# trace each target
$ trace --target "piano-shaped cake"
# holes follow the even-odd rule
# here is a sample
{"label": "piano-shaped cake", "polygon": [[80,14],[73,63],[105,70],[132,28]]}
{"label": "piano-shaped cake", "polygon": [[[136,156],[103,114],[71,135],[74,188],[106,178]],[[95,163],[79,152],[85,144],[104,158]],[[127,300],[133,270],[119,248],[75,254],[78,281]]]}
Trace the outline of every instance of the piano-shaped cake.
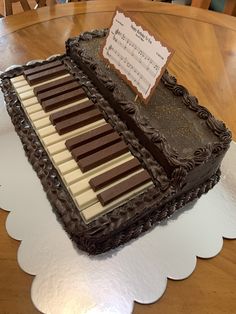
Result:
{"label": "piano-shaped cake", "polygon": [[160,83],[149,104],[145,106],[139,101],[134,101],[135,96],[131,90],[99,57],[99,49],[103,43],[106,30],[85,33],[67,42],[67,55],[51,58],[50,60],[16,68],[1,75],[3,91],[9,114],[20,138],[27,156],[41,181],[52,207],[71,238],[79,248],[91,254],[99,254],[135,238],[158,222],[172,215],[174,211],[205,193],[218,182],[220,174],[220,164],[231,140],[231,134],[222,122],[217,121],[206,108],[199,105],[195,97],[190,96],[185,88],[177,84],[175,79],[165,72]]}

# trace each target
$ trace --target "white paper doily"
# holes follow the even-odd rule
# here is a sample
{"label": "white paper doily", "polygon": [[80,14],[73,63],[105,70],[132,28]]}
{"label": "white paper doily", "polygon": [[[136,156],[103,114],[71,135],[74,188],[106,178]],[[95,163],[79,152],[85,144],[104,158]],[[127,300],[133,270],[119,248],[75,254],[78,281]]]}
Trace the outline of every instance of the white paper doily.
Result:
{"label": "white paper doily", "polygon": [[22,241],[18,251],[18,262],[22,269],[28,273],[35,275],[31,292],[32,299],[35,305],[41,312],[49,314],[108,313],[126,314],[132,311],[134,300],[143,303],[150,303],[156,301],[165,291],[167,278],[177,279],[184,279],[192,273],[196,264],[196,256],[207,258],[215,256],[222,249],[223,238],[236,238],[236,146],[233,142],[222,164],[222,179],[207,195],[203,195],[198,201],[191,204],[182,209],[171,218],[137,239],[111,252],[95,257],[90,257],[76,249],[56,219],[47,200],[39,180],[25,156],[19,139],[14,130],[4,106],[1,94],[0,103],[0,207],[11,211],[6,222],[7,231],[11,237]]}

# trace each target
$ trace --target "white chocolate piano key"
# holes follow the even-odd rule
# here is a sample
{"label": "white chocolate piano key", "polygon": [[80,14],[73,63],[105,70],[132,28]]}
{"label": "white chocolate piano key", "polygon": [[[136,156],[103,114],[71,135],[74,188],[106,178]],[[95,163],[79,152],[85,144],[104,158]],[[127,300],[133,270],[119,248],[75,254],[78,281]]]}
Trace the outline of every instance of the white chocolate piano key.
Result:
{"label": "white chocolate piano key", "polygon": [[58,164],[58,169],[61,174],[64,175],[78,168],[78,166],[74,159],[73,159],[71,160],[70,160],[66,162],[59,165]]}
{"label": "white chocolate piano key", "polygon": [[53,113],[58,112],[67,108],[69,108],[73,106],[78,104],[82,104],[84,102],[88,100],[88,98],[84,98],[80,100],[64,106],[56,109],[49,112],[44,112],[44,111],[41,106],[41,110],[40,111],[36,113],[31,115],[30,117],[32,121],[35,121],[39,119],[43,119],[42,118],[50,116]]}
{"label": "white chocolate piano key", "polygon": [[16,89],[17,91],[17,88],[27,85],[31,88],[34,87],[32,88],[49,83],[62,78],[69,76],[69,74],[64,74],[66,75],[59,76],[55,78],[48,80],[44,82],[43,82],[30,86],[24,76],[22,75],[11,79],[11,81]]}
{"label": "white chocolate piano key", "polygon": [[[96,174],[93,173],[93,174],[80,181],[75,183],[68,187],[71,192],[73,197],[78,197],[76,198],[80,200],[80,206],[81,210],[83,209],[85,204],[81,202],[83,201],[81,200],[85,200],[85,202],[89,201],[91,206],[92,202],[98,201],[97,200],[97,194],[127,179],[137,173],[142,171],[142,169],[129,174],[130,175],[124,176],[120,179],[115,181],[104,188],[99,190],[95,192],[91,189],[91,187],[89,183],[89,180],[93,177],[105,172],[127,161],[127,160],[123,161],[123,160],[109,167],[108,167],[104,170],[100,171],[96,171]],[[129,160],[133,158],[132,154],[128,159]],[[90,200],[88,199],[93,198]]]}
{"label": "white chocolate piano key", "polygon": [[53,155],[67,149],[65,145],[65,140],[60,142],[59,142],[52,145],[48,147],[47,148],[48,152],[52,155]]}
{"label": "white chocolate piano key", "polygon": [[67,185],[69,185],[80,179],[84,178],[85,176],[84,172],[83,174],[82,171],[78,168],[77,168],[71,172],[68,173],[64,175],[64,180]]}
{"label": "white chocolate piano key", "polygon": [[29,90],[31,91],[27,91],[23,93],[19,94],[20,97],[22,101],[27,100],[25,99],[33,98],[35,96],[33,90]]}
{"label": "white chocolate piano key", "polygon": [[[46,84],[44,83],[48,83],[52,81],[53,81],[57,80],[55,79],[49,81],[34,85],[30,86],[25,79],[19,82],[14,85],[19,96],[22,100],[25,100],[35,96],[34,91],[34,87],[40,86]],[[60,77],[56,78],[58,79],[62,78]]]}
{"label": "white chocolate piano key", "polygon": [[56,165],[60,164],[67,161],[71,159],[71,153],[68,151],[63,151],[63,152],[56,154],[53,156],[52,155],[52,159]]}
{"label": "white chocolate piano key", "polygon": [[20,95],[26,92],[31,91],[33,92],[33,87],[30,87],[28,84],[17,88],[17,93]]}
{"label": "white chocolate piano key", "polygon": [[124,154],[105,163],[84,173],[78,168],[75,170],[64,175],[64,178],[65,182],[68,186],[74,183],[87,177],[90,177],[97,174],[97,172],[105,171],[115,166],[118,162],[126,160],[128,157],[132,156],[130,152]]}
{"label": "white chocolate piano key", "polygon": [[43,82],[30,86],[27,81],[23,76],[23,79],[21,81],[17,82],[13,82],[14,86],[16,89],[18,94],[20,94],[24,92],[33,90],[36,87],[52,82],[65,77],[68,76],[69,76],[69,74],[65,74],[67,75],[60,76],[56,78]]}
{"label": "white chocolate piano key", "polygon": [[[59,141],[51,145],[48,145],[47,148],[48,152],[52,155],[61,152],[59,151],[67,150],[67,148],[65,144],[66,140],[67,139],[60,139]],[[76,135],[79,134],[77,135],[81,134],[80,128],[74,131],[78,132],[76,134]],[[73,136],[70,131],[70,134],[68,138],[68,139],[75,136],[75,135]],[[37,125],[36,122],[34,122],[35,126]],[[46,125],[46,120],[45,123]],[[39,127],[41,126],[40,124]],[[37,122],[39,122],[38,120]]]}
{"label": "white chocolate piano key", "polygon": [[98,200],[95,193],[94,193],[92,189],[89,190],[83,193],[78,196],[75,197],[76,202],[78,205],[80,211],[81,211],[94,204],[98,202]]}
{"label": "white chocolate piano key", "polygon": [[38,129],[38,133],[42,138],[47,136],[56,132],[55,127],[51,125],[49,126],[48,126],[39,130]]}
{"label": "white chocolate piano key", "polygon": [[50,114],[51,113],[46,113],[43,111],[41,105],[39,104],[41,108],[41,110],[40,110],[37,112],[30,115],[30,117],[32,121],[36,121],[45,117],[49,116]]}
{"label": "white chocolate piano key", "polygon": [[152,181],[149,182],[126,194],[116,200],[105,206],[102,206],[100,202],[98,202],[88,207],[82,211],[80,212],[85,222],[85,223],[89,223],[90,221],[103,214],[119,206],[135,197],[138,194],[140,194],[153,185]]}
{"label": "white chocolate piano key", "polygon": [[22,101],[22,103],[23,107],[27,107],[35,104],[38,104],[38,101],[36,97],[32,97],[32,98]]}
{"label": "white chocolate piano key", "polygon": [[143,171],[143,169],[139,169],[139,170],[132,173],[126,176],[125,176],[102,189],[99,190],[95,192],[90,188],[90,189],[82,193],[77,195],[75,198],[80,210],[83,210],[90,206],[94,204],[98,201],[97,195],[102,192],[120,183],[125,180],[130,178],[136,174],[137,174]]}
{"label": "white chocolate piano key", "polygon": [[[95,176],[97,176],[105,172],[110,170],[115,167],[120,165],[134,158],[130,153],[127,153],[127,154],[120,156],[123,158],[118,157],[118,158],[112,160],[112,162],[105,164],[95,169],[96,171],[91,172],[90,174],[85,177],[87,178],[82,180],[82,181],[76,182],[69,186],[69,189],[73,195],[74,196],[75,196],[80,193],[82,193],[85,189],[82,190],[81,186],[81,182],[83,181],[86,180],[87,182],[87,189],[91,189],[91,187],[89,183],[89,180],[93,178]],[[85,186],[85,184],[82,185]]]}
{"label": "white chocolate piano key", "polygon": [[19,81],[25,80],[24,76],[22,75],[18,76],[13,78],[11,78],[11,82],[14,83],[21,82]]}
{"label": "white chocolate piano key", "polygon": [[43,138],[43,142],[46,147],[47,147],[58,142],[63,139],[68,139],[76,135],[82,134],[88,131],[98,127],[106,123],[104,119],[102,119],[95,122],[85,126],[78,129],[64,134],[60,136],[58,133],[53,134],[50,136]]}
{"label": "white chocolate piano key", "polygon": [[47,80],[43,82],[37,83],[39,84],[32,85],[33,88],[36,87],[50,83],[63,78],[68,76],[71,74],[64,74],[66,75],[61,75],[57,77]]}
{"label": "white chocolate piano key", "polygon": [[31,114],[34,113],[35,113],[41,110],[41,105],[39,104],[35,104],[24,108],[25,110],[29,115],[29,118]]}
{"label": "white chocolate piano key", "polygon": [[64,74],[66,75],[63,75],[47,80],[43,82],[38,83],[30,86],[28,83],[27,81],[27,83],[29,86],[34,88],[40,86],[50,83],[63,78],[69,76],[69,74]]}
{"label": "white chocolate piano key", "polygon": [[14,87],[15,87],[17,91],[18,89],[19,88],[29,86],[26,80],[24,79],[18,82],[14,83]]}
{"label": "white chocolate piano key", "polygon": [[69,189],[73,196],[77,195],[78,193],[82,193],[86,191],[86,190],[90,190],[91,188],[89,182],[89,178],[84,178],[86,179],[80,180],[80,181],[75,183],[70,186],[69,185]]}
{"label": "white chocolate piano key", "polygon": [[50,121],[49,117],[45,117],[45,118],[35,121],[34,120],[34,125],[38,131],[40,128],[41,128],[51,125],[51,121]]}
{"label": "white chocolate piano key", "polygon": [[[60,134],[55,133],[55,134],[50,135],[42,139],[43,142],[46,147],[47,147],[54,144],[58,142],[60,142],[61,139],[64,139],[64,137],[59,135]],[[71,135],[73,136],[76,132],[76,130],[72,132],[75,132]],[[68,136],[69,133],[66,133],[68,134],[64,134]]]}

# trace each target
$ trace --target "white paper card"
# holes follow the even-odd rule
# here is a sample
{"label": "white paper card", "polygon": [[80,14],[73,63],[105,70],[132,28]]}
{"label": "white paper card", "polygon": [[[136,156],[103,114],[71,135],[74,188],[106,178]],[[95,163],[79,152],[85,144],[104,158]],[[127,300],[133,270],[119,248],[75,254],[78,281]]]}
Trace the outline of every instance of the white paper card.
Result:
{"label": "white paper card", "polygon": [[158,82],[173,52],[173,50],[169,48],[159,40],[158,40],[152,35],[134,22],[130,17],[118,10],[114,16],[111,28],[105,44],[102,50],[103,57],[109,61],[114,68],[120,72],[120,73],[135,90],[144,101],[147,102],[154,88]]}

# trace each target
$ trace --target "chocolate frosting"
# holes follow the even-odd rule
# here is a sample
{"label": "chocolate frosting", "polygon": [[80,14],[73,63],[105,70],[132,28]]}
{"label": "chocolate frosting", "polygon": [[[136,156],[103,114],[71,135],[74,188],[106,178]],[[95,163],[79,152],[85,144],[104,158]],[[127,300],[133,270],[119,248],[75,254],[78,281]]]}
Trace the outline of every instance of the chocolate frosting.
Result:
{"label": "chocolate frosting", "polygon": [[[209,126],[221,140],[212,150],[212,146],[202,148],[196,151],[192,160],[184,161],[178,159],[177,153],[173,151],[159,132],[148,125],[147,121],[139,116],[135,106],[132,102],[126,102],[122,99],[119,103],[123,111],[137,122],[141,130],[147,133],[152,143],[160,149],[164,150],[170,164],[175,166],[169,178],[163,166],[157,162],[150,151],[142,145],[133,130],[129,129],[126,124],[90,80],[71,58],[67,56],[61,56],[53,59],[62,61],[70,72],[81,84],[90,99],[98,106],[105,118],[123,138],[132,152],[142,163],[152,176],[156,186],[148,189],[142,194],[86,225],[82,219],[77,208],[62,181],[23,110],[16,93],[11,83],[10,78],[21,75],[25,69],[29,69],[41,63],[18,67],[1,75],[1,87],[4,94],[8,112],[19,136],[26,154],[29,160],[41,181],[45,191],[55,213],[69,235],[79,248],[91,254],[99,254],[135,238],[158,222],[172,215],[174,211],[178,209],[188,202],[199,197],[215,185],[219,179],[219,170],[220,158],[216,163],[212,173],[198,185],[192,188],[179,189],[186,183],[182,179],[187,176],[196,165],[200,165],[215,156],[223,156],[222,150],[226,147],[230,137],[223,124],[211,118],[210,113],[203,108],[196,107],[196,100],[190,102],[184,88],[177,87],[175,80],[166,73],[168,87],[186,100],[190,109],[200,113],[202,119],[207,119]],[[101,74],[106,87],[111,93],[116,89],[113,82]],[[94,36],[104,36],[104,31],[82,34],[83,41],[90,39]],[[96,63],[89,60],[84,56],[83,61],[92,69],[96,69]],[[69,46],[73,46],[71,41]]]}
{"label": "chocolate frosting", "polygon": [[83,43],[96,39],[101,40],[107,34],[108,30],[95,30],[91,32],[86,32],[74,38],[70,39],[66,42],[67,53],[88,75],[98,88],[103,95],[109,102],[110,106],[120,115],[123,121],[125,121],[129,129],[133,130],[135,135],[138,137],[141,143],[154,157],[165,170],[169,179],[173,182],[179,182],[180,187],[185,184],[185,179],[189,172],[197,166],[204,164],[210,159],[214,159],[221,155],[228,149],[231,138],[231,133],[226,127],[224,123],[215,119],[209,111],[204,107],[198,104],[197,98],[190,95],[184,86],[177,84],[177,80],[166,71],[164,73],[161,80],[165,87],[172,92],[174,96],[178,96],[186,107],[195,113],[197,117],[205,121],[210,132],[217,136],[216,140],[194,151],[193,154],[186,158],[182,158],[176,150],[174,150],[165,137],[158,129],[150,125],[149,121],[141,114],[140,109],[135,102],[127,98],[106,73],[101,65],[95,58],[91,56],[90,51]]}

